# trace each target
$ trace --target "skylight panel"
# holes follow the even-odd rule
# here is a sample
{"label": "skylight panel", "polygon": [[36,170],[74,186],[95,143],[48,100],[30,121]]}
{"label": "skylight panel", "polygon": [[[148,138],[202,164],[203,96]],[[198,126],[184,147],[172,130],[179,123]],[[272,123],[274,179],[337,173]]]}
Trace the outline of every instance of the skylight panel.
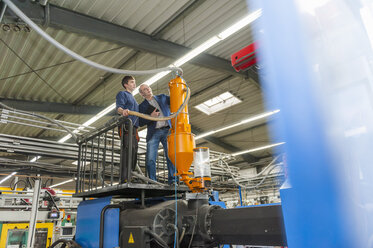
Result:
{"label": "skylight panel", "polygon": [[243,102],[229,92],[224,92],[226,93],[221,94],[198,105],[195,108],[208,115],[215,113],[224,109],[228,108],[241,102]]}

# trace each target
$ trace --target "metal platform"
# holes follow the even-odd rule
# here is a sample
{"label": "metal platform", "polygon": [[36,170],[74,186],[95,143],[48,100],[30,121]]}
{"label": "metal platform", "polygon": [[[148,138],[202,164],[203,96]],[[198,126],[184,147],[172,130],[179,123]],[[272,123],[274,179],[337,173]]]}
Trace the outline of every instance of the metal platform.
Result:
{"label": "metal platform", "polygon": [[[87,192],[83,192],[72,195],[75,197],[92,197],[115,196],[119,196],[123,198],[140,198],[142,194],[145,194],[145,197],[151,197],[170,196],[175,194],[175,186],[164,186],[147,184],[129,183],[121,184],[106,187],[94,190]],[[188,191],[188,187],[184,186],[177,186],[177,193],[184,193]]]}

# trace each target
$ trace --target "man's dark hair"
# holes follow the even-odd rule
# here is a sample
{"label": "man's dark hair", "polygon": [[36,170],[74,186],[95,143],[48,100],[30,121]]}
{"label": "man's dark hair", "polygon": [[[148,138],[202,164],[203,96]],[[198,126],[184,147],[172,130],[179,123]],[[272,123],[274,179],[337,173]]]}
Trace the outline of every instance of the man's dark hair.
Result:
{"label": "man's dark hair", "polygon": [[126,76],[123,78],[121,83],[124,88],[127,88],[123,85],[128,84],[129,79],[130,80],[134,80],[136,79],[132,76]]}

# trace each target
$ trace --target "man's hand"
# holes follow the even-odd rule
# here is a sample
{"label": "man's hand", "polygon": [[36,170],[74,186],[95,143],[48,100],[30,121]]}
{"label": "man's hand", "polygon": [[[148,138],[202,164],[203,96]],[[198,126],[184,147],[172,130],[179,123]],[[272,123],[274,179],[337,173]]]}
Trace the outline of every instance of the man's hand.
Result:
{"label": "man's hand", "polygon": [[152,117],[157,117],[161,114],[160,113],[159,111],[158,113],[156,108],[151,114]]}
{"label": "man's hand", "polygon": [[123,109],[121,114],[123,114],[121,115],[127,117],[129,114],[129,110],[127,109]]}

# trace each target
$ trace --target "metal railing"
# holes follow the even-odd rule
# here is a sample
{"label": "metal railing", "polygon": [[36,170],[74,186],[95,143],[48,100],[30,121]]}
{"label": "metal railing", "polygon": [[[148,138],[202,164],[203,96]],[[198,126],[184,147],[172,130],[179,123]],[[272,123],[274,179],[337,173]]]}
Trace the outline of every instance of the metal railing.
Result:
{"label": "metal railing", "polygon": [[81,137],[79,144],[77,171],[76,190],[77,193],[94,190],[125,182],[124,173],[124,169],[128,169],[130,172],[130,167],[126,168],[124,164],[132,162],[132,156],[125,156],[123,146],[123,142],[124,134],[121,138],[118,133],[118,126],[123,134],[126,125],[131,135],[133,130],[131,120],[127,118],[114,118],[102,127]]}

